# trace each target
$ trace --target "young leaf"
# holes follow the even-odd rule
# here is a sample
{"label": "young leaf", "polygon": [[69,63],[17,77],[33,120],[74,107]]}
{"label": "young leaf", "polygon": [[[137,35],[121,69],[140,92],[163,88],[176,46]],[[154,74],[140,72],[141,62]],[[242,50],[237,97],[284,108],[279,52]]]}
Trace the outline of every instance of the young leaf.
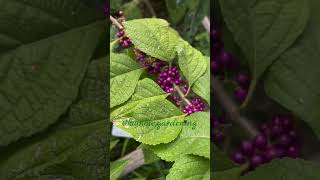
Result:
{"label": "young leaf", "polygon": [[192,154],[207,157],[205,158],[210,158],[210,116],[208,112],[198,112],[191,115],[185,118],[186,122],[191,124],[185,125],[182,130],[179,136],[173,142],[166,144],[162,144],[155,146],[149,146],[161,159],[168,161],[174,161],[184,155]]}
{"label": "young leaf", "polygon": [[78,90],[89,61],[100,37],[103,31],[103,27],[101,23],[95,23],[66,32],[34,43],[22,46],[12,51],[5,53],[0,56],[0,76],[2,80],[0,83],[0,99],[1,115],[0,122],[1,126],[0,133],[0,145],[3,146],[20,138],[29,136],[46,128],[57,120],[67,109],[77,96]]}
{"label": "young leaf", "polygon": [[297,38],[303,31],[307,23],[309,12],[308,1],[302,0],[268,0],[254,1],[246,0],[242,1],[234,0],[219,0],[226,24],[233,34],[236,41],[240,46],[246,56],[247,57],[253,78],[248,98],[249,98],[253,91],[257,81],[267,68],[288,48],[292,45]]}
{"label": "young leaf", "polygon": [[320,179],[320,174],[319,172],[320,166],[319,164],[304,160],[300,159],[292,159],[287,158],[283,159],[273,160],[272,162],[257,168],[256,170],[247,174],[246,176],[240,177],[240,180],[271,180],[269,179],[276,180],[282,180],[286,179],[291,180],[313,180]]}
{"label": "young leaf", "polygon": [[117,180],[118,178],[121,174],[127,165],[128,163],[128,161],[124,160],[119,160],[111,163],[110,174],[110,180]]}
{"label": "young leaf", "polygon": [[272,65],[265,81],[265,89],[268,95],[282,105],[301,117],[302,120],[306,121],[320,138],[320,113],[318,109],[320,105],[320,86],[319,82],[320,72],[318,66],[320,65],[319,61],[320,57],[320,46],[319,48],[320,40],[320,27],[317,19],[320,17],[320,13],[317,7],[320,5],[319,1],[313,0],[311,2],[311,18],[307,27],[304,33],[298,41],[289,49],[281,55],[277,62]]}
{"label": "young leaf", "polygon": [[135,46],[135,47],[139,49],[145,53],[153,57],[157,58],[161,60],[170,62],[174,59],[176,55],[175,48],[177,43],[179,39],[177,32],[170,28],[168,22],[162,19],[150,18],[141,19],[131,20],[124,23],[125,31],[128,36]]}
{"label": "young leaf", "polygon": [[210,160],[202,157],[190,155],[186,155],[188,156],[183,156],[175,162],[169,173],[166,178],[168,180],[183,180],[187,179],[194,180],[209,180],[210,178]]}
{"label": "young leaf", "polygon": [[209,57],[205,57],[207,60],[207,69],[203,75],[196,81],[192,87],[193,92],[200,96],[210,105],[210,59]]}
{"label": "young leaf", "polygon": [[187,42],[181,39],[176,47],[177,49],[179,61],[179,66],[183,74],[186,78],[190,87],[192,86],[194,82],[204,74],[207,68],[207,64],[208,64],[205,57],[203,56],[201,52],[194,48]]}
{"label": "young leaf", "polygon": [[121,54],[111,53],[110,58],[110,108],[111,108],[120,104],[128,100],[134,92],[135,88],[140,77],[143,72],[143,68],[134,60],[132,59],[128,56],[124,54]]}

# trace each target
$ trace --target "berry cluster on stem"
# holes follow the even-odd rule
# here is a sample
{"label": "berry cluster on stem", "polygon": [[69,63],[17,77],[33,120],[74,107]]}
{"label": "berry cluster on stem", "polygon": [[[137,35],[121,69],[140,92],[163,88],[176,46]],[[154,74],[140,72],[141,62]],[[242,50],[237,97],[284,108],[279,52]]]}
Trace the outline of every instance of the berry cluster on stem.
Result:
{"label": "berry cluster on stem", "polygon": [[301,144],[298,139],[297,132],[293,124],[292,117],[290,116],[278,115],[273,118],[271,122],[261,125],[259,133],[252,139],[248,140],[244,140],[241,144],[240,148],[232,154],[232,159],[235,163],[240,164],[249,163],[249,169],[247,170],[252,170],[261,165],[269,162],[274,159],[279,158],[288,157],[293,158],[297,158],[300,154],[301,148]]}
{"label": "berry cluster on stem", "polygon": [[167,93],[170,94],[168,97],[177,107],[182,108],[182,112],[188,115],[197,112],[201,112],[205,110],[205,105],[200,97],[195,97],[190,101],[186,96],[188,95],[189,87],[187,82],[181,76],[177,66],[172,66],[165,62],[161,60],[151,56],[143,52],[137,48],[135,48],[128,36],[125,34],[125,30],[122,24],[125,20],[123,13],[121,10],[118,14],[117,20],[110,15],[110,19],[117,28],[118,30],[117,35],[119,39],[119,43],[121,47],[126,48],[133,47],[133,51],[136,57],[137,62],[139,62],[142,66],[146,67],[147,73],[151,74],[158,75],[157,82],[162,89]]}

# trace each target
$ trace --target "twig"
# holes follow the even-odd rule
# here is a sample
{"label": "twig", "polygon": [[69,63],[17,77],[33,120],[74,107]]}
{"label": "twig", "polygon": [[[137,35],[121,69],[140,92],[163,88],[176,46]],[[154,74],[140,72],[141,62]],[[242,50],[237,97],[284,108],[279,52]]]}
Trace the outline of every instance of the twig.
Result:
{"label": "twig", "polygon": [[143,0],[143,1],[149,10],[153,17],[156,17],[156,14],[154,9],[149,1],[150,0]]}
{"label": "twig", "polygon": [[110,15],[110,19],[115,26],[119,29],[123,29],[123,27],[115,18]]}
{"label": "twig", "polygon": [[143,165],[145,162],[143,151],[143,150],[138,148],[125,156],[118,160],[128,160],[128,163],[126,167],[120,176],[120,177],[124,177],[125,176],[136,169]]}
{"label": "twig", "polygon": [[186,97],[180,89],[176,84],[173,84],[174,89],[176,90],[182,100],[185,101],[189,106],[191,103]]}
{"label": "twig", "polygon": [[239,109],[235,102],[230,98],[223,87],[221,82],[217,79],[214,77],[212,77],[213,81],[213,83],[211,83],[211,89],[213,89],[214,96],[216,97],[217,101],[221,102],[220,103],[223,107],[230,118],[232,120],[237,123],[245,129],[246,129],[250,136],[254,137],[255,136],[259,133],[258,132],[256,129],[250,122],[247,118],[241,116]]}
{"label": "twig", "polygon": [[204,26],[208,33],[209,32],[210,34],[210,21],[208,17],[206,15],[202,21],[203,26]]}

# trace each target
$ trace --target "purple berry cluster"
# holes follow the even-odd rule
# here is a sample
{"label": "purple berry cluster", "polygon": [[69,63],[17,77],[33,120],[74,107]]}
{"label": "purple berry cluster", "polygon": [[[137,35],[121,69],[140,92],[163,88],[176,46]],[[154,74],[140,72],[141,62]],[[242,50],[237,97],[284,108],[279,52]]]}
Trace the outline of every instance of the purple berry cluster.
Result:
{"label": "purple berry cluster", "polygon": [[224,71],[233,71],[237,69],[239,65],[239,61],[231,54],[227,52],[224,50],[224,46],[222,41],[221,36],[219,32],[215,30],[214,29],[211,33],[211,39],[213,50],[213,58],[211,58],[211,71],[212,71],[214,75],[222,75]]}
{"label": "purple berry cluster", "polygon": [[201,99],[198,97],[194,98],[191,102],[191,103],[184,107],[186,108],[183,109],[183,113],[187,114],[188,115],[189,115],[196,112],[203,112],[205,108],[205,106]]}
{"label": "purple berry cluster", "polygon": [[224,142],[225,138],[225,134],[223,132],[224,124],[225,126],[226,122],[224,116],[220,117],[216,117],[215,115],[211,115],[211,118],[210,118],[213,125],[212,138],[213,143],[217,144],[215,145],[220,145]]}
{"label": "purple berry cluster", "polygon": [[[118,38],[118,41],[121,47],[126,48],[128,48],[132,46],[132,43],[128,36],[126,35],[124,29],[118,29],[118,32],[116,34]],[[123,12],[121,11],[119,11],[117,15],[117,21],[122,25],[124,24],[122,23],[126,21],[124,20],[126,20]]]}
{"label": "purple berry cluster", "polygon": [[167,63],[165,62],[150,56],[141,51],[136,48],[133,49],[133,50],[136,56],[136,60],[145,67],[147,67],[147,70],[149,74],[159,74],[161,72],[161,68],[167,65]]}
{"label": "purple berry cluster", "polygon": [[297,132],[294,127],[291,116],[275,116],[271,123],[263,124],[260,128],[260,132],[256,135],[254,139],[250,140],[246,140],[241,143],[241,148],[232,154],[232,159],[235,163],[240,164],[249,163],[249,170],[252,170],[261,165],[267,163],[276,158],[281,158],[286,157],[297,158],[300,154],[301,149],[301,145],[299,141],[297,136]]}
{"label": "purple berry cluster", "polygon": [[109,16],[109,8],[108,1],[106,0],[103,5],[103,10],[104,16],[107,16],[105,17]]}
{"label": "purple berry cluster", "polygon": [[181,77],[177,67],[175,66],[171,68],[167,67],[165,67],[159,75],[157,81],[160,86],[166,93],[170,93],[174,92],[174,88],[173,84],[180,86],[184,81]]}

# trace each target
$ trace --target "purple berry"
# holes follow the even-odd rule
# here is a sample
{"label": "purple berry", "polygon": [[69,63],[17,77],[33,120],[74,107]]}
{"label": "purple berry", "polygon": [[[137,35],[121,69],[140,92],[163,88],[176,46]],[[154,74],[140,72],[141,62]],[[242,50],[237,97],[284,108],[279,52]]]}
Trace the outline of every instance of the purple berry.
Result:
{"label": "purple berry", "polygon": [[300,153],[300,149],[298,145],[291,145],[290,147],[289,145],[287,152],[287,156],[293,158],[297,158],[298,157]]}
{"label": "purple berry", "polygon": [[240,152],[235,152],[234,154],[233,152],[232,159],[235,163],[240,164],[240,165],[245,163],[246,161],[246,157]]}
{"label": "purple berry", "polygon": [[271,128],[271,136],[274,137],[279,135],[283,132],[283,128],[279,125],[273,125]]}
{"label": "purple berry", "polygon": [[238,102],[241,103],[246,99],[248,93],[247,89],[244,89],[240,87],[238,87],[235,91],[235,97]]}
{"label": "purple berry", "polygon": [[248,88],[250,84],[250,79],[247,73],[244,73],[242,72],[238,74],[236,78],[237,84],[238,82],[238,85],[244,88]]}
{"label": "purple berry", "polygon": [[219,62],[220,62],[222,66],[227,67],[231,64],[233,59],[232,60],[232,56],[231,54],[226,52],[222,52],[219,57]]}
{"label": "purple berry", "polygon": [[216,132],[214,132],[213,137],[213,142],[218,145],[223,143],[223,142],[225,138],[224,134],[222,132],[218,131]]}
{"label": "purple berry", "polygon": [[252,168],[255,168],[263,164],[264,163],[264,159],[263,156],[256,154],[252,156],[250,160],[250,164]]}
{"label": "purple berry", "polygon": [[256,147],[261,150],[263,150],[267,147],[268,141],[266,137],[264,137],[266,136],[262,134],[258,134],[255,138],[254,142]]}
{"label": "purple berry", "polygon": [[243,153],[248,156],[251,156],[253,154],[254,150],[254,146],[252,142],[250,141],[243,141],[241,145],[241,149],[242,153]]}
{"label": "purple berry", "polygon": [[282,134],[282,136],[281,134],[278,140],[280,145],[285,147],[289,146],[292,141],[291,137],[290,136],[286,134]]}

